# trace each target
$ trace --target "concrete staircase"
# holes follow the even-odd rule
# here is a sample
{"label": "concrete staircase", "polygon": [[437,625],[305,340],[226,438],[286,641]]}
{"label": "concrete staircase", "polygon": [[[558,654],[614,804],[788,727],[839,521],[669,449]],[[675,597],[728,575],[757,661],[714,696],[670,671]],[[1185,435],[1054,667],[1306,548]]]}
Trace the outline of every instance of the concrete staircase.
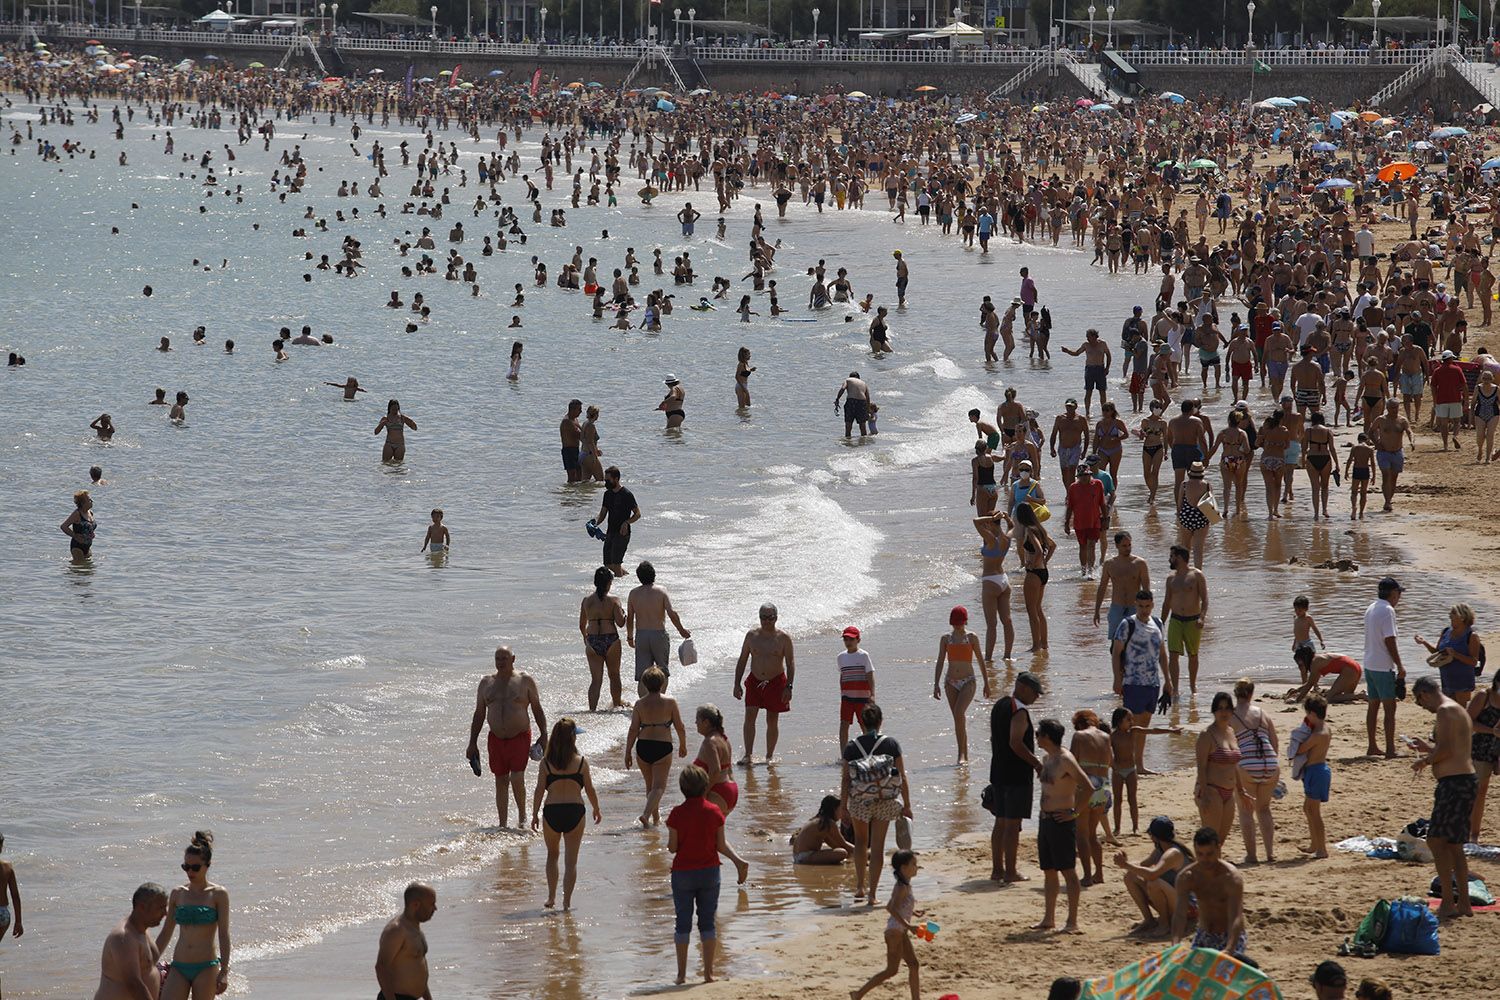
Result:
{"label": "concrete staircase", "polygon": [[999,86],[990,92],[989,99],[993,100],[1008,97],[1017,91],[1038,72],[1047,66],[1051,61],[1048,54],[1043,53],[1036,56],[1020,70]]}
{"label": "concrete staircase", "polygon": [[1125,103],[1128,99],[1109,87],[1099,64],[1080,62],[1070,50],[1058,50],[1058,64],[1070,72],[1078,81],[1089,95],[1095,99],[1113,104]]}
{"label": "concrete staircase", "polygon": [[1375,107],[1393,107],[1395,103],[1432,77],[1443,75],[1448,66],[1467,63],[1461,51],[1456,46],[1446,46],[1434,50],[1420,62],[1414,65],[1384,87],[1369,99],[1368,103]]}
{"label": "concrete staircase", "polygon": [[1484,101],[1496,108],[1500,108],[1500,66],[1471,62],[1462,57],[1452,65],[1458,75],[1464,79],[1483,97]]}

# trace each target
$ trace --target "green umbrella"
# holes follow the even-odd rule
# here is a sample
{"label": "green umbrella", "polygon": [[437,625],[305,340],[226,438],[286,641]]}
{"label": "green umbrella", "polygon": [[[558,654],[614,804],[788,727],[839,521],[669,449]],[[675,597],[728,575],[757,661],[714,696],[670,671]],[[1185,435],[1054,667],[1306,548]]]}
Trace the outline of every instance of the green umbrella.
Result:
{"label": "green umbrella", "polygon": [[260,62],[252,62],[248,64],[248,69],[260,69],[264,68],[264,63]]}
{"label": "green umbrella", "polygon": [[1188,165],[1188,169],[1207,169],[1218,170],[1218,165],[1216,161],[1204,158],[1200,158],[1191,161]]}

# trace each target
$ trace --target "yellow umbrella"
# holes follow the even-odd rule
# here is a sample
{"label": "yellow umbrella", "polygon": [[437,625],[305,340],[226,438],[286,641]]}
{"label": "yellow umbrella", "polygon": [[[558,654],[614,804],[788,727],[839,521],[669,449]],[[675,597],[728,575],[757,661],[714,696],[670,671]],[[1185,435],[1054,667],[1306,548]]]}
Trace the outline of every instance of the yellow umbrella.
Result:
{"label": "yellow umbrella", "polygon": [[446,77],[452,75],[452,71],[446,70],[442,70],[444,71],[440,71],[439,76]]}

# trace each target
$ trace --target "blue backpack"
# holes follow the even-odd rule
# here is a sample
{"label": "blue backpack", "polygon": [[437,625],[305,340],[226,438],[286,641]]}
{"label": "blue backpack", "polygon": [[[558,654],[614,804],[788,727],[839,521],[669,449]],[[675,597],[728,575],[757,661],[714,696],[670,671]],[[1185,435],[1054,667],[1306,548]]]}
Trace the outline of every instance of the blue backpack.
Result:
{"label": "blue backpack", "polygon": [[1382,949],[1388,953],[1426,955],[1439,955],[1438,920],[1424,900],[1406,896],[1390,904],[1389,921]]}

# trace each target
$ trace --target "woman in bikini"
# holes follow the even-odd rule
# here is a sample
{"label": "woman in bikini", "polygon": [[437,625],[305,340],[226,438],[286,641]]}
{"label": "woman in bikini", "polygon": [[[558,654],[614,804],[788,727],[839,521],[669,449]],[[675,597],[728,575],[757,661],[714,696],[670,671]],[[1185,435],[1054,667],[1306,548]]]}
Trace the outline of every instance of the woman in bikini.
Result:
{"label": "woman in bikini", "polygon": [[549,909],[554,908],[559,874],[558,863],[561,847],[566,846],[563,877],[563,911],[569,911],[577,874],[577,858],[586,826],[583,796],[587,795],[595,824],[599,824],[602,818],[588,763],[576,750],[576,722],[565,716],[554,725],[547,747],[547,753],[540,763],[533,800],[531,827],[536,830],[541,826],[547,851],[546,868],[548,896],[544,906]]}
{"label": "woman in bikini", "polygon": [[1058,547],[1037,518],[1034,510],[1028,502],[1019,504],[1013,515],[1012,541],[1019,555],[1025,574],[1023,594],[1032,641],[1029,652],[1045,651],[1048,646],[1047,620],[1042,606],[1045,589],[1049,576],[1048,563]]}
{"label": "woman in bikini", "polygon": [[1318,518],[1320,505],[1323,519],[1329,518],[1328,505],[1329,486],[1337,457],[1333,454],[1334,438],[1332,430],[1327,427],[1325,418],[1321,412],[1313,412],[1308,415],[1308,419],[1302,435],[1302,450],[1305,460],[1312,493],[1314,518]]}
{"label": "woman in bikini", "polygon": [[1014,529],[1014,523],[1006,512],[999,511],[988,517],[977,517],[972,521],[982,540],[979,552],[982,560],[981,589],[986,628],[984,663],[992,663],[995,644],[997,619],[1002,623],[1004,636],[1004,660],[1011,661],[1014,641],[1014,627],[1010,611],[1011,585],[1003,564],[1010,547],[1011,533]]}
{"label": "woman in bikini", "polygon": [[1261,471],[1266,491],[1266,500],[1269,519],[1280,519],[1279,507],[1283,472],[1285,465],[1285,452],[1291,440],[1290,432],[1282,425],[1283,411],[1275,410],[1269,415],[1258,436],[1257,445],[1261,451]]}
{"label": "woman in bikini", "polygon": [[1372,476],[1372,466],[1375,461],[1375,452],[1366,433],[1360,433],[1355,444],[1350,447],[1350,452],[1345,461],[1345,476],[1350,486],[1351,519],[1363,518],[1368,497],[1368,491]]}
{"label": "woman in bikini", "polygon": [[1165,405],[1159,400],[1154,398],[1150,404],[1150,414],[1142,420],[1137,432],[1142,441],[1142,463],[1144,479],[1149,491],[1148,504],[1154,504],[1159,486],[1159,477],[1163,459],[1167,426],[1161,415]]}
{"label": "woman in bikini", "polygon": [[1068,748],[1089,778],[1090,786],[1077,788],[1075,806],[1079,819],[1077,830],[1077,845],[1084,872],[1082,885],[1102,884],[1104,880],[1102,872],[1103,844],[1098,833],[1102,826],[1105,840],[1114,843],[1109,833],[1108,816],[1113,801],[1110,782],[1113,753],[1109,734],[1103,731],[1097,714],[1089,710],[1078,710],[1072,717],[1073,735]]}
{"label": "woman in bikini", "polygon": [[[229,901],[226,889],[207,880],[211,864],[213,836],[210,831],[197,831],[184,853],[182,866],[188,881],[170,892],[167,914],[155,941],[158,953],[164,955],[174,933],[180,929],[168,972],[162,983],[160,997],[164,1000],[211,1000],[227,988],[230,956]],[[215,976],[202,974],[215,969]]]}
{"label": "woman in bikini", "polygon": [[[966,607],[956,606],[950,614],[951,631],[940,637],[934,676],[933,699],[940,700],[945,690],[954,722],[958,752],[957,765],[962,766],[968,762],[968,748],[966,714],[976,695],[975,661],[978,660],[983,683],[983,693],[986,700],[992,697],[990,673],[984,659],[979,656],[979,638],[967,628],[968,614]],[[945,662],[947,666],[947,675],[944,681]]]}
{"label": "woman in bikini", "polygon": [[722,714],[714,705],[706,704],[699,707],[695,716],[696,731],[704,738],[693,764],[706,772],[709,779],[708,801],[718,807],[726,819],[734,809],[738,799],[739,790],[732,773],[732,749],[724,731]]}
{"label": "woman in bikini", "polygon": [[379,420],[373,434],[387,433],[382,452],[382,463],[400,463],[404,461],[405,450],[404,431],[408,428],[416,431],[417,425],[413,420],[401,413],[399,401],[394,399],[389,401],[387,414]]}
{"label": "woman in bikini", "polygon": [[671,730],[677,731],[677,756],[686,758],[686,734],[677,701],[660,693],[667,683],[667,675],[657,667],[651,666],[643,675],[642,684],[646,692],[634,705],[625,748],[625,765],[627,769],[633,766],[633,756],[638,756],[640,769],[647,791],[646,805],[639,818],[642,826],[660,824],[659,803],[666,790],[671,768],[672,743]]}
{"label": "woman in bikini", "polygon": [[1248,436],[1241,424],[1242,417],[1238,411],[1232,410],[1228,415],[1228,426],[1217,437],[1209,452],[1208,460],[1212,459],[1215,452],[1219,452],[1225,511],[1224,515],[1229,516],[1231,499],[1235,500],[1235,518],[1247,518],[1244,508],[1244,496],[1246,491],[1252,450]]}
{"label": "woman in bikini", "polygon": [[617,709],[624,707],[620,674],[621,651],[618,628],[626,623],[626,615],[619,599],[608,593],[615,578],[611,571],[601,565],[594,574],[594,591],[581,601],[579,616],[579,628],[585,643],[585,653],[591,676],[588,694],[589,712],[597,711],[605,669],[608,669],[611,693],[611,707]]}
{"label": "woman in bikini", "polygon": [[582,482],[592,481],[601,482],[605,479],[601,457],[602,451],[599,445],[599,433],[597,422],[601,412],[598,406],[590,405],[585,412],[585,420],[580,429],[580,451]]}
{"label": "woman in bikini", "polygon": [[1236,799],[1240,792],[1240,750],[1231,725],[1234,715],[1234,700],[1228,692],[1218,692],[1213,698],[1211,705],[1213,720],[1201,733],[1196,744],[1197,775],[1194,790],[1194,799],[1199,809],[1202,825],[1214,828],[1218,832],[1221,844],[1226,843],[1233,827],[1236,809]]}
{"label": "woman in bikini", "polygon": [[1256,836],[1257,828],[1265,848],[1265,859],[1269,864],[1275,861],[1275,825],[1271,805],[1279,777],[1279,744],[1274,723],[1254,702],[1254,684],[1249,678],[1242,678],[1234,686],[1235,707],[1230,721],[1241,755],[1239,762],[1241,795],[1238,804],[1241,828],[1246,842],[1246,864],[1258,864]]}
{"label": "woman in bikini", "polygon": [[1470,820],[1470,842],[1481,843],[1480,836],[1487,791],[1492,776],[1500,767],[1500,670],[1492,672],[1491,686],[1478,693],[1467,705],[1473,728],[1471,743],[1472,760],[1478,777],[1478,790]]}
{"label": "woman in bikini", "polygon": [[1472,410],[1477,446],[1476,463],[1489,464],[1493,459],[1496,451],[1494,442],[1497,426],[1500,426],[1500,388],[1496,385],[1494,373],[1485,369],[1481,374],[1473,394]]}
{"label": "woman in bikini", "polygon": [[666,396],[658,405],[658,410],[664,412],[666,417],[666,429],[670,430],[680,428],[685,420],[684,404],[685,400],[685,390],[677,378],[669,375],[665,381],[667,387]]}
{"label": "woman in bikini", "polygon": [[738,352],[735,376],[735,387],[737,406],[742,409],[750,407],[751,400],[748,388],[748,377],[756,371],[756,367],[750,365],[751,351],[746,347],[741,347]]}
{"label": "woman in bikini", "polygon": [[1210,522],[1200,506],[1206,497],[1212,503],[1212,490],[1206,480],[1204,463],[1194,461],[1182,485],[1177,513],[1178,527],[1177,544],[1188,549],[1191,553],[1195,566],[1201,569],[1203,565],[1203,551]]}
{"label": "woman in bikini", "polygon": [[988,517],[993,514],[997,501],[998,488],[995,477],[995,462],[987,441],[981,440],[975,443],[975,456],[971,461],[971,501],[980,517]]}
{"label": "woman in bikini", "polygon": [[1123,455],[1123,442],[1129,435],[1129,428],[1120,418],[1115,404],[1107,402],[1102,405],[1102,416],[1095,429],[1095,447],[1098,454],[1104,456],[1109,465],[1110,474],[1115,483],[1119,482],[1119,469]]}

